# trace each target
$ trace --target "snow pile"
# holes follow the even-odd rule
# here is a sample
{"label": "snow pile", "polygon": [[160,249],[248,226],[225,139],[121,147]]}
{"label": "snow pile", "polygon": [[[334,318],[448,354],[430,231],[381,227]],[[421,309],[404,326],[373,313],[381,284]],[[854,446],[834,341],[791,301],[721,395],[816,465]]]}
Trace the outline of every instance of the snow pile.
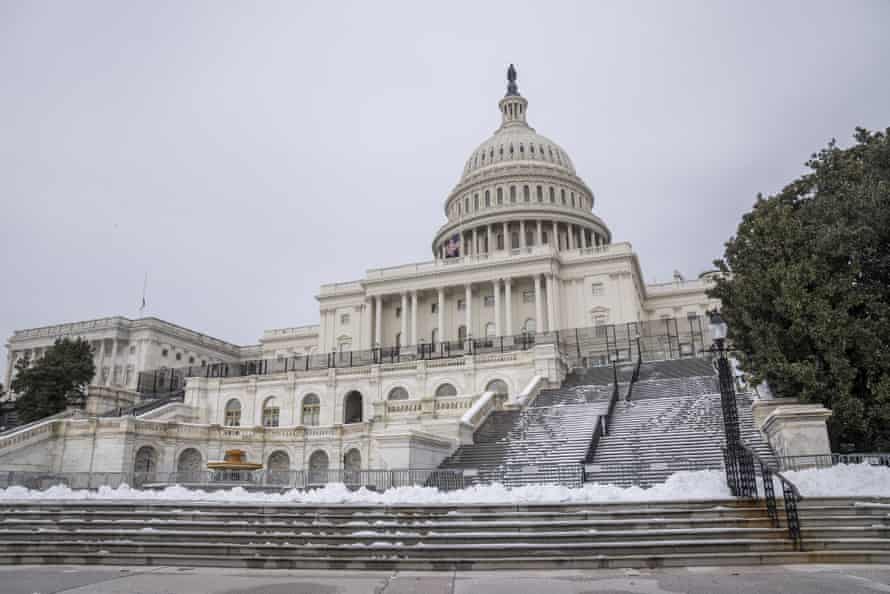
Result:
{"label": "snow pile", "polygon": [[[116,488],[102,487],[97,491],[73,490],[64,486],[54,486],[41,492],[19,487],[0,488],[0,501],[32,500],[195,501],[222,503],[248,503],[321,505],[338,504],[365,505],[560,504],[726,499],[731,497],[722,470],[692,471],[677,472],[664,483],[648,488],[593,484],[575,488],[552,485],[535,485],[507,488],[499,484],[475,486],[458,491],[443,492],[427,487],[406,487],[391,489],[382,493],[361,489],[352,492],[342,484],[332,484],[320,489],[305,491],[293,490],[283,493],[249,492],[242,488],[208,492],[175,486],[160,490],[138,490],[125,485]],[[797,486],[803,496],[890,496],[890,468],[860,464],[782,473]],[[781,494],[781,485],[776,480],[776,493]]]}
{"label": "snow pile", "polygon": [[[867,496],[890,497],[890,467],[882,466],[873,466],[866,463],[860,464],[836,465],[828,468],[781,472],[783,475],[795,485],[803,496]],[[777,494],[781,493],[781,487],[776,480]]]}
{"label": "snow pile", "polygon": [[680,472],[673,475],[664,483],[645,489],[637,487],[591,484],[578,488],[550,485],[534,485],[511,488],[498,484],[475,486],[458,491],[444,492],[428,487],[404,487],[391,489],[381,493],[362,489],[351,491],[342,484],[332,484],[319,489],[307,491],[292,490],[284,493],[269,493],[249,492],[242,488],[208,492],[175,486],[160,490],[140,490],[124,485],[117,488],[101,487],[97,491],[73,490],[64,486],[55,486],[40,492],[20,487],[0,488],[0,501],[29,500],[78,500],[201,501],[223,503],[266,503],[270,504],[293,503],[301,504],[406,505],[599,503],[634,501],[657,501],[730,498],[722,471],[712,471]]}

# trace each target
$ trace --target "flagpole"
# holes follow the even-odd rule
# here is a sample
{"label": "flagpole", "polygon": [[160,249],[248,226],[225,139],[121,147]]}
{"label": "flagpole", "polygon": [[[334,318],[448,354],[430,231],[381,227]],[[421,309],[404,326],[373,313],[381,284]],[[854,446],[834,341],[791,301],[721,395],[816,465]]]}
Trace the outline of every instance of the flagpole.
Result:
{"label": "flagpole", "polygon": [[141,304],[139,308],[139,316],[142,317],[144,310],[146,306],[146,299],[147,279],[148,273],[147,275],[147,271],[144,276]]}

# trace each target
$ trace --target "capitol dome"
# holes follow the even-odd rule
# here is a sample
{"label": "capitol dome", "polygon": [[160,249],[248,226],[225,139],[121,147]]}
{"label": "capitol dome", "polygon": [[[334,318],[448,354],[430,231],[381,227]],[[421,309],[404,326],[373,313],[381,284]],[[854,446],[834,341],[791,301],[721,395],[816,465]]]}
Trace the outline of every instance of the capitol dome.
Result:
{"label": "capitol dome", "polygon": [[[557,250],[596,247],[611,242],[611,234],[604,222],[593,214],[594,194],[576,173],[570,157],[560,145],[535,131],[527,122],[528,101],[520,95],[516,81],[516,72],[512,64],[508,70],[507,94],[498,102],[501,119],[500,127],[471,153],[457,184],[445,201],[445,211],[448,221],[435,235],[432,248],[437,258],[471,255],[486,255],[498,252],[510,253],[548,244]],[[456,251],[455,242],[462,246]],[[480,241],[480,230],[485,231]]]}

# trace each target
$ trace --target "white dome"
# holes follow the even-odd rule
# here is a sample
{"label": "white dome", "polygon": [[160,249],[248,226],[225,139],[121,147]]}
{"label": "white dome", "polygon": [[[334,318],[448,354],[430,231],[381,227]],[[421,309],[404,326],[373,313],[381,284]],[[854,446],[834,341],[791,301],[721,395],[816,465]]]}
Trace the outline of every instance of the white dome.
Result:
{"label": "white dome", "polygon": [[575,176],[575,170],[571,160],[565,150],[552,140],[537,133],[524,122],[513,122],[498,129],[494,135],[479,145],[466,162],[461,181],[478,172],[493,170],[501,166],[513,166],[525,163],[537,166],[545,165]]}

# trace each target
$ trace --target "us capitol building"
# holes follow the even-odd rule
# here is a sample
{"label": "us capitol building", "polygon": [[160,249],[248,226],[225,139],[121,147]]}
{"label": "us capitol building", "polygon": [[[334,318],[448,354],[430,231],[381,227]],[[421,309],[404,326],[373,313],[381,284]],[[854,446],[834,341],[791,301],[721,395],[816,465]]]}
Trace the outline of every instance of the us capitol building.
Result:
{"label": "us capitol building", "polygon": [[568,152],[527,124],[528,101],[518,91],[515,70],[509,67],[507,93],[498,103],[501,126],[469,155],[457,184],[444,200],[445,223],[432,235],[429,261],[368,270],[362,279],[320,286],[318,325],[265,330],[257,345],[239,346],[154,318],[109,318],[15,331],[9,341],[5,385],[9,385],[18,359],[35,360],[60,337],[81,337],[93,343],[96,368],[85,411],[65,414],[0,440],[0,469],[110,472],[194,470],[235,447],[272,469],[433,467],[472,436],[490,410],[519,405],[541,387],[558,386],[572,365],[608,364],[612,358],[630,357],[634,329],[665,324],[668,349],[689,349],[680,336],[694,337],[701,316],[715,304],[706,297],[707,275],[688,281],[676,273],[671,283],[646,285],[638,257],[628,242],[615,242],[608,226],[596,213],[595,195],[577,173]]}

